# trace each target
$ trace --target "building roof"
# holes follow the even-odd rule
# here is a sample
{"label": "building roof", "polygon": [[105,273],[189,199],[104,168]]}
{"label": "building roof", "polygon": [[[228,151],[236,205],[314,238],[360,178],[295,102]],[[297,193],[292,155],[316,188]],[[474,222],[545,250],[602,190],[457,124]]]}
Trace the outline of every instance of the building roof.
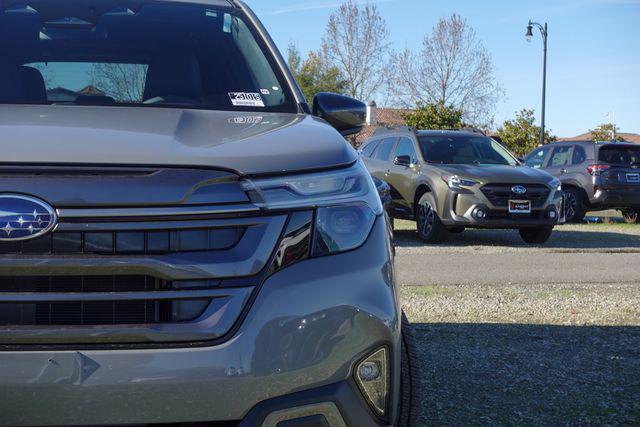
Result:
{"label": "building roof", "polygon": [[360,133],[356,137],[356,146],[358,146],[364,142],[368,138],[373,135],[376,129],[387,126],[392,127],[405,126],[406,122],[402,115],[413,112],[415,110],[406,109],[377,108],[377,125],[366,125]]}
{"label": "building roof", "polygon": [[[575,141],[588,141],[593,140],[593,135],[589,132],[573,137],[565,138],[558,138],[558,141],[568,141],[566,142]],[[626,142],[639,143],[640,145],[640,134],[630,133],[620,133],[620,132],[616,134],[623,138]]]}

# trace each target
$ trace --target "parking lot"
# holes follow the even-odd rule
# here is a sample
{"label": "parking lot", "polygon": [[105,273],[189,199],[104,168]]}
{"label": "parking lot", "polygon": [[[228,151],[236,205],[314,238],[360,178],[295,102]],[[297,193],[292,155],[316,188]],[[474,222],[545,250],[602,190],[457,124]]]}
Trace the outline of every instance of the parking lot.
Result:
{"label": "parking lot", "polygon": [[559,227],[546,245],[537,247],[523,244],[516,231],[470,231],[450,236],[445,245],[425,246],[416,237],[412,223],[396,221],[397,267],[404,305],[418,339],[423,370],[422,386],[425,398],[425,423],[431,425],[497,424],[602,425],[640,424],[640,293],[637,276],[640,253],[640,226],[620,223],[571,225]]}

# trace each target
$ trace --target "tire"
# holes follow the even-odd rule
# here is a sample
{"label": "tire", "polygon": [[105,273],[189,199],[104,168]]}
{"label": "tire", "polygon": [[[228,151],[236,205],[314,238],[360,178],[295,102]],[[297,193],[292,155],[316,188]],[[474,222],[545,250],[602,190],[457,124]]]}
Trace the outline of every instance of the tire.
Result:
{"label": "tire", "polygon": [[453,228],[448,228],[448,233],[453,234],[460,234],[464,232],[465,231],[465,227],[451,227]]}
{"label": "tire", "polygon": [[623,211],[622,209],[622,214],[626,223],[631,224],[637,224],[640,220],[640,209],[624,209]]}
{"label": "tire", "polygon": [[426,193],[421,198],[416,209],[416,225],[419,238],[424,242],[430,244],[434,244],[441,243],[446,237],[447,231],[437,214],[436,206],[434,198],[430,193]]}
{"label": "tire", "polygon": [[422,400],[422,391],[420,382],[421,374],[421,366],[416,344],[417,344],[413,331],[404,312],[402,314],[401,368],[399,408],[397,427],[412,427],[421,425],[422,408],[424,404]]}
{"label": "tire", "polygon": [[565,215],[567,223],[578,223],[583,222],[586,212],[585,200],[582,192],[579,188],[571,187],[565,190]]}
{"label": "tire", "polygon": [[553,231],[553,227],[540,227],[538,228],[520,229],[519,232],[521,237],[526,243],[531,244],[542,244],[546,243],[549,239]]}

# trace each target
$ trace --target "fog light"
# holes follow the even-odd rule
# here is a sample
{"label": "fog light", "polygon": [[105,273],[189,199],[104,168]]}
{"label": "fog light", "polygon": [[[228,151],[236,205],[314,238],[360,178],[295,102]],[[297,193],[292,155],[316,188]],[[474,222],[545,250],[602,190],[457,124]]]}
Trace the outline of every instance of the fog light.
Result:
{"label": "fog light", "polygon": [[473,212],[473,216],[477,219],[482,219],[486,218],[487,214],[487,212],[482,208],[478,208]]}
{"label": "fog light", "polygon": [[557,218],[557,214],[555,210],[550,210],[548,213],[548,217],[553,220]]}
{"label": "fog light", "polygon": [[379,415],[384,415],[387,411],[389,388],[389,384],[388,353],[386,348],[381,348],[365,359],[356,367],[355,378],[357,383],[370,406]]}

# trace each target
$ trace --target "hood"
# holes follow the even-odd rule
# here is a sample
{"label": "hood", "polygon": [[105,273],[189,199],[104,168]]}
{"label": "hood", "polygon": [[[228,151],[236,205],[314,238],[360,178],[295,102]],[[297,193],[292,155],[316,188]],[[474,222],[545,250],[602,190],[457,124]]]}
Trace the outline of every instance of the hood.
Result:
{"label": "hood", "polygon": [[320,119],[307,115],[276,113],[262,114],[144,107],[140,108],[114,107],[0,105],[0,147],[3,162],[33,164],[128,165],[200,167],[225,169],[244,175],[284,173],[335,167],[352,163],[358,156],[340,134]]}
{"label": "hood", "polygon": [[491,165],[438,165],[438,167],[446,173],[450,173],[453,175],[458,175],[463,178],[479,181],[484,184],[489,183],[530,184],[537,183],[542,183],[546,184],[554,179],[551,175],[544,171],[523,166]]}

